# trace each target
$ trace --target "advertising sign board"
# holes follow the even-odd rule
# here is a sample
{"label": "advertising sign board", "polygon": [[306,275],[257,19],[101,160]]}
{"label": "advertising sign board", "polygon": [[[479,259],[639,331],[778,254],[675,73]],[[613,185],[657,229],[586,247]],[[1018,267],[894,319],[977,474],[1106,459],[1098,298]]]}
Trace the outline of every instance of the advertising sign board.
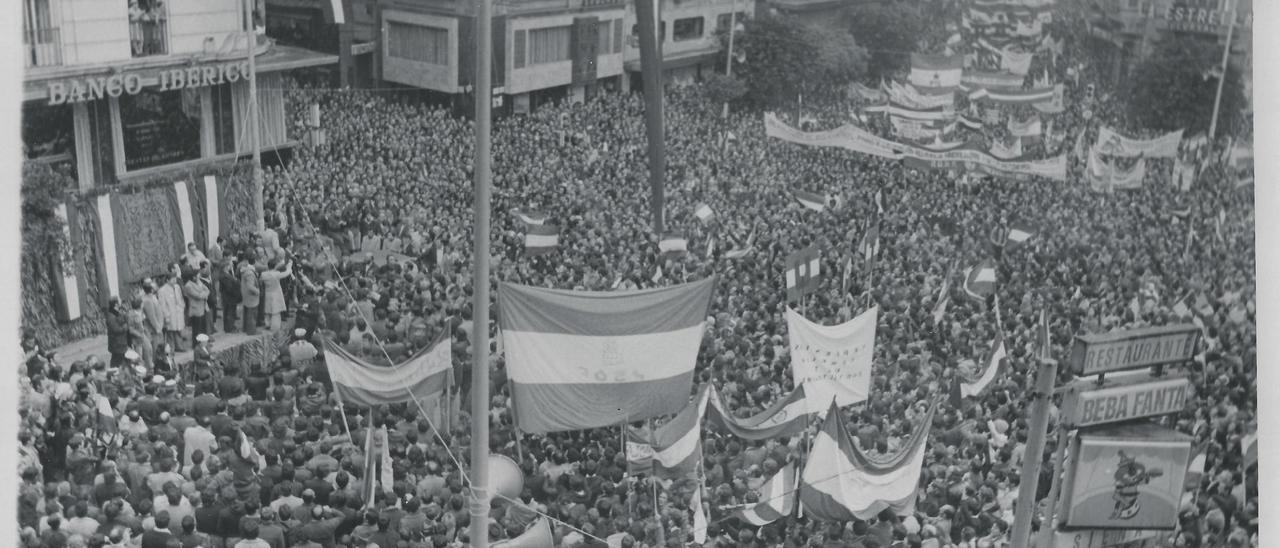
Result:
{"label": "advertising sign board", "polygon": [[1077,427],[1083,427],[1181,412],[1194,395],[1193,385],[1188,378],[1168,378],[1149,382],[1131,383],[1092,390],[1069,393],[1064,404],[1064,423]]}
{"label": "advertising sign board", "polygon": [[1192,441],[1190,437],[1149,423],[1106,428],[1090,433],[1082,433],[1073,445],[1068,475],[1064,490],[1065,526],[1104,529],[1170,529],[1175,528],[1184,479],[1190,457]]}
{"label": "advertising sign board", "polygon": [[1148,530],[1079,530],[1077,531],[1059,531],[1055,533],[1053,548],[1159,548],[1171,533]]}
{"label": "advertising sign board", "polygon": [[1194,357],[1201,330],[1193,324],[1144,328],[1101,334],[1077,336],[1070,357],[1070,364],[1076,374],[1082,376],[1189,361]]}

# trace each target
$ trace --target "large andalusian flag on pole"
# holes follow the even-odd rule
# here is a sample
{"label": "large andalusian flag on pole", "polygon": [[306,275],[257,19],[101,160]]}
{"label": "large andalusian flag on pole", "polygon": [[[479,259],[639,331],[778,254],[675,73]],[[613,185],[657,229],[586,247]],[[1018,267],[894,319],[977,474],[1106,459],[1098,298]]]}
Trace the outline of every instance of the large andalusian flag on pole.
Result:
{"label": "large andalusian flag on pole", "polygon": [[325,361],[336,392],[343,402],[367,406],[372,406],[411,401],[416,398],[422,400],[437,395],[447,388],[452,367],[451,345],[447,333],[442,333],[434,344],[418,352],[402,363],[392,366],[374,365],[354,356],[341,347],[328,340],[324,341]]}
{"label": "large andalusian flag on pole", "polygon": [[823,413],[833,398],[838,406],[850,405],[866,400],[869,392],[871,366],[874,351],[878,308],[872,308],[848,322],[834,326],[824,326],[811,322],[790,308],[786,313],[790,340],[791,362],[795,384],[804,386],[809,413]]}
{"label": "large andalusian flag on pole", "polygon": [[856,446],[844,427],[838,407],[833,403],[820,430],[815,437],[800,482],[799,492],[803,511],[809,517],[822,520],[841,521],[870,519],[888,508],[898,515],[908,515],[914,511],[918,485],[926,449],[926,442],[937,405],[935,401],[927,413],[897,454],[881,457],[868,456]]}
{"label": "large andalusian flag on pole", "polygon": [[626,292],[587,292],[547,289],[504,283],[498,289],[499,316],[514,400],[517,426],[525,432],[541,433],[602,427],[674,413],[685,406],[692,384],[694,367],[716,278],[709,279],[665,288]]}

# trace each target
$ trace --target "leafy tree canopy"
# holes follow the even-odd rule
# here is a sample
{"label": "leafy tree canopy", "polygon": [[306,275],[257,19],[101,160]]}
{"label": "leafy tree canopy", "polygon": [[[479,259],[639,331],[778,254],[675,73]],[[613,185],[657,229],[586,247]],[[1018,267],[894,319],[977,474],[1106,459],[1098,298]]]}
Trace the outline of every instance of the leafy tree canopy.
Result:
{"label": "leafy tree canopy", "polygon": [[[1128,79],[1126,94],[1129,113],[1138,122],[1148,127],[1163,130],[1185,129],[1190,133],[1208,130],[1218,83],[1217,74],[1221,68],[1221,46],[1205,47],[1211,43],[1182,36],[1172,36],[1157,44],[1155,52],[1136,66]],[[1238,67],[1231,66],[1227,71],[1218,123],[1219,136],[1233,131],[1238,123],[1240,110],[1245,106],[1242,76]]]}

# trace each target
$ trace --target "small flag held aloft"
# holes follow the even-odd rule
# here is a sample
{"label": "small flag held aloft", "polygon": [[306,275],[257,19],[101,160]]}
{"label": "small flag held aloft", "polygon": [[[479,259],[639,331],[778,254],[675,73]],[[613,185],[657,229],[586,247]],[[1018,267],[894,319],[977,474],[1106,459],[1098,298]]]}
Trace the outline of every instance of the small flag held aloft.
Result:
{"label": "small flag held aloft", "polygon": [[788,300],[797,301],[804,296],[816,291],[820,282],[820,255],[818,250],[814,245],[788,255],[786,265],[786,287]]}

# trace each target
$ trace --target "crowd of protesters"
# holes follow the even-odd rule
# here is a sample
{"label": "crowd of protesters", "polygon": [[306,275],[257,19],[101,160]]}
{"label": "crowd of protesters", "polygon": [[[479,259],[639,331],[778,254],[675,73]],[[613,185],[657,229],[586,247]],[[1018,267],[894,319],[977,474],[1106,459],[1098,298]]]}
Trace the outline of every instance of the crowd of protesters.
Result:
{"label": "crowd of protesters", "polygon": [[[805,315],[823,324],[847,320],[873,304],[881,309],[870,398],[843,411],[846,426],[868,452],[893,453],[959,368],[983,359],[999,336],[1010,348],[1007,375],[957,408],[943,403],[932,426],[915,512],[834,524],[790,516],[760,528],[730,518],[782,466],[805,459],[804,436],[751,443],[705,430],[703,477],[653,487],[629,471],[618,428],[523,437],[514,430],[503,356],[491,345],[491,449],[519,460],[525,483],[519,502],[496,501],[490,520],[491,539],[515,537],[541,515],[552,517],[557,546],[601,546],[611,536],[632,547],[683,546],[693,539],[692,489],[705,484],[708,544],[717,546],[978,547],[1007,545],[1022,468],[1037,455],[1025,455],[1037,322],[1043,310],[1050,323],[1053,356],[1064,361],[1075,335],[1190,321],[1173,310],[1205,294],[1205,346],[1186,370],[1198,387],[1192,406],[1159,422],[1193,436],[1208,458],[1202,479],[1188,490],[1167,546],[1257,546],[1257,478],[1242,460],[1241,439],[1256,427],[1253,206],[1250,186],[1239,191],[1227,170],[1210,165],[1189,192],[1175,192],[1166,169],[1154,169],[1140,191],[1096,192],[1073,171],[1069,181],[970,179],[843,151],[805,147],[765,138],[760,110],[737,109],[726,118],[698,87],[668,89],[666,222],[690,241],[687,254],[663,256],[651,229],[642,100],[638,94],[605,93],[495,120],[492,267],[494,280],[585,291],[628,290],[719,276],[695,381],[716,384],[731,411],[747,417],[791,392],[782,279],[786,255],[813,243],[822,248],[824,278]],[[288,166],[266,174],[271,228],[254,240],[189,250],[170,275],[112,312],[110,358],[63,364],[39,348],[37,333],[23,342],[18,521],[24,546],[125,546],[154,548],[466,546],[470,519],[466,479],[471,416],[437,425],[410,403],[368,411],[338,404],[319,349],[327,338],[370,360],[397,361],[443,335],[450,338],[455,366],[453,398],[469,399],[470,336],[479,328],[471,322],[472,124],[440,110],[363,91],[302,88],[290,94],[298,125],[312,102],[321,106],[328,144],[300,151]],[[256,333],[259,325],[288,339],[265,363],[220,363],[210,346],[218,331]],[[387,426],[396,480],[367,501],[363,469],[365,432]],[[1069,104],[1059,123],[1075,132],[1117,122],[1117,111],[1069,81]],[[531,258],[524,251],[525,224],[509,211],[544,212],[560,230],[556,252]],[[998,298],[964,299],[958,272],[991,257],[999,257]],[[1037,227],[1032,241],[996,250],[990,239],[1016,220]],[[806,105],[817,129],[848,122],[848,104]],[[1057,405],[1035,502],[1042,505],[1050,487]],[[797,189],[834,197],[826,211],[805,210],[792,196]],[[946,276],[956,290],[941,323],[931,316]],[[879,252],[868,261],[858,247],[875,218]],[[171,355],[191,343],[196,361],[178,368]],[[389,251],[404,260],[380,261],[360,251]],[[707,222],[692,214],[700,203],[715,211]],[[734,248],[752,250],[744,259],[725,257]]]}

